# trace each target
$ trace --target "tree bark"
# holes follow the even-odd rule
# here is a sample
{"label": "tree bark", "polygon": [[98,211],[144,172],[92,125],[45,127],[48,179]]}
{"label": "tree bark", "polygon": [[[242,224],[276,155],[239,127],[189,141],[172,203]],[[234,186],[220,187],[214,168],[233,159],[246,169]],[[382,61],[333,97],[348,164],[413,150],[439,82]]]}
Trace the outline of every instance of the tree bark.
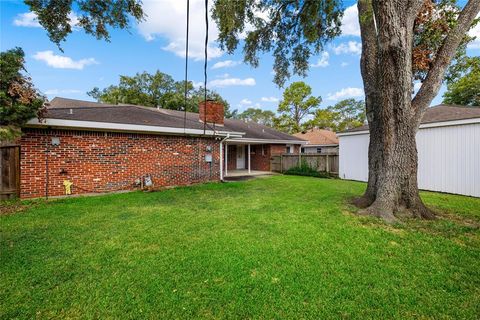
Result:
{"label": "tree bark", "polygon": [[355,201],[358,206],[364,208],[366,213],[380,217],[390,222],[395,221],[398,214],[427,219],[432,219],[436,216],[423,203],[419,195],[417,180],[418,159],[416,145],[416,135],[423,113],[438,92],[445,72],[459,44],[479,10],[480,0],[470,0],[460,15],[458,24],[447,36],[419,93],[412,103],[412,54],[414,21],[422,5],[423,0],[377,0],[359,0],[358,5],[362,42],[361,69],[365,92],[367,118],[370,132],[369,155],[369,172],[367,189],[364,195]]}

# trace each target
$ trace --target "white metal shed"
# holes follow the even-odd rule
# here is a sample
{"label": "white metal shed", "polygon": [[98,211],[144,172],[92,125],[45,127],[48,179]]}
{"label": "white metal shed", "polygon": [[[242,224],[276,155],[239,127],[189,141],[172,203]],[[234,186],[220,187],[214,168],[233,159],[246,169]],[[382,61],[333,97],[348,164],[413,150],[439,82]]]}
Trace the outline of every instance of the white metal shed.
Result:
{"label": "white metal shed", "polygon": [[[439,105],[428,109],[423,118],[417,135],[418,165],[418,183],[420,189],[480,197],[480,108],[469,108],[458,106]],[[338,134],[339,140],[339,177],[345,179],[363,181],[368,181],[368,154],[369,136],[368,127],[366,126]]]}

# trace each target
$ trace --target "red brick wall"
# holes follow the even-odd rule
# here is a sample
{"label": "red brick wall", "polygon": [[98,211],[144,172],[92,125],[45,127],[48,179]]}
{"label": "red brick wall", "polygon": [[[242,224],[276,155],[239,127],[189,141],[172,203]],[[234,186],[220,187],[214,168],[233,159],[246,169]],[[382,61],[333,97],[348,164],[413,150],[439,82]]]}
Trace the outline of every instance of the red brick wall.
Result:
{"label": "red brick wall", "polygon": [[[272,155],[278,155],[286,153],[286,144],[267,144],[263,145],[264,151],[262,155],[262,145],[251,145],[251,170],[270,171],[270,160]],[[227,170],[236,170],[236,145],[228,145],[228,161]],[[294,146],[294,153],[298,155],[299,148],[298,146]],[[248,162],[247,157],[245,160],[245,169],[247,168]],[[248,146],[245,146],[245,156],[247,156]]]}
{"label": "red brick wall", "polygon": [[[251,145],[251,169],[253,170],[266,171],[270,171],[270,145]],[[262,146],[263,148],[263,155],[262,152]]]}
{"label": "red brick wall", "polygon": [[[146,175],[150,175],[155,186],[175,186],[219,180],[219,142],[209,138],[168,136],[140,134],[114,133],[58,130],[26,129],[21,141],[21,198],[41,197],[45,196],[46,174],[46,146],[48,145],[49,180],[48,189],[50,196],[64,195],[63,180],[73,181],[72,194],[136,189],[135,181]],[[212,148],[213,160],[211,167],[204,159],[208,145]],[[51,146],[51,137],[60,137],[60,146]]]}
{"label": "red brick wall", "polygon": [[207,100],[205,109],[205,102],[200,102],[199,107],[199,118],[202,122],[206,120],[207,123],[224,124],[224,105],[218,101]]}

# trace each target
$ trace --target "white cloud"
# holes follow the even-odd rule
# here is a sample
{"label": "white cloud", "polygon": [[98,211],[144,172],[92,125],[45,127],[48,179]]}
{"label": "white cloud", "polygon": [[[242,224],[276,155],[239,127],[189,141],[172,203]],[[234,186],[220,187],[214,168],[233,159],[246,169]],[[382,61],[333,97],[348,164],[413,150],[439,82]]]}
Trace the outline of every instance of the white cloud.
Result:
{"label": "white cloud", "polygon": [[252,101],[246,98],[244,99],[242,99],[239,104],[242,106],[251,105],[252,103]]}
{"label": "white cloud", "polygon": [[66,94],[76,94],[83,93],[83,91],[82,90],[74,89],[50,89],[43,92],[47,95],[51,95]]}
{"label": "white cloud", "polygon": [[360,42],[354,41],[350,41],[347,43],[341,43],[338,45],[333,45],[332,48],[333,52],[338,55],[343,54],[347,54],[347,53],[360,55],[361,53],[362,46]]}
{"label": "white cloud", "polygon": [[36,60],[43,61],[49,66],[54,68],[65,69],[73,69],[82,70],[86,66],[95,64],[99,63],[93,58],[89,58],[77,60],[73,60],[72,58],[66,56],[62,56],[54,54],[50,49],[46,51],[39,51],[32,57]]}
{"label": "white cloud", "polygon": [[274,103],[279,101],[279,99],[275,97],[263,97],[262,96],[261,101],[266,102],[274,102]]}
{"label": "white cloud", "polygon": [[31,27],[41,27],[41,26],[38,21],[37,16],[34,12],[25,12],[27,13],[22,13],[17,15],[13,22],[14,26]]}
{"label": "white cloud", "polygon": [[360,36],[360,28],[358,16],[358,9],[356,4],[355,4],[345,9],[344,14],[342,19],[342,23],[341,27],[342,35],[347,36]]}
{"label": "white cloud", "polygon": [[349,88],[344,88],[332,94],[333,93],[328,94],[327,99],[328,100],[337,100],[347,98],[363,97],[364,93],[363,89],[359,88],[347,87]]}
{"label": "white cloud", "polygon": [[216,63],[212,66],[212,69],[228,68],[236,66],[240,64],[241,63],[240,61],[226,60],[224,61],[220,61]]}
{"label": "white cloud", "polygon": [[329,53],[325,51],[324,51],[318,59],[317,63],[313,64],[311,64],[311,67],[327,67],[329,64]]}
{"label": "white cloud", "polygon": [[[163,49],[171,52],[180,57],[184,57],[185,53],[186,12],[186,1],[172,0],[164,0],[160,1],[144,1],[142,7],[147,16],[146,20],[138,25],[138,32],[148,41],[154,40],[158,36],[165,37],[169,43]],[[203,0],[190,0],[190,22],[189,45],[189,56],[196,60],[202,60],[204,56],[205,22],[205,9]],[[215,23],[209,14],[209,40],[208,53],[209,59],[219,57],[224,53],[214,44],[218,37],[218,29]],[[212,1],[209,1],[209,8],[212,8]]]}
{"label": "white cloud", "polygon": [[252,86],[256,85],[256,82],[254,78],[247,78],[243,79],[237,78],[223,78],[221,79],[216,79],[209,82],[209,86],[214,87],[238,86]]}
{"label": "white cloud", "polygon": [[341,67],[344,67],[348,65],[348,63],[346,62],[342,62],[341,65]]}
{"label": "white cloud", "polygon": [[[13,22],[14,26],[29,27],[41,27],[40,23],[39,25],[37,14],[33,12],[25,12],[27,13],[22,13],[17,15]],[[78,16],[73,12],[71,12],[70,14],[69,12],[70,24],[72,27],[76,26],[79,22]],[[76,30],[76,28],[73,29]]]}
{"label": "white cloud", "polygon": [[[470,30],[468,34],[473,37],[476,37],[476,39],[469,44],[468,47],[470,49],[480,49],[480,23],[476,23],[478,24],[473,28]],[[476,17],[476,18],[480,18],[480,12]]]}

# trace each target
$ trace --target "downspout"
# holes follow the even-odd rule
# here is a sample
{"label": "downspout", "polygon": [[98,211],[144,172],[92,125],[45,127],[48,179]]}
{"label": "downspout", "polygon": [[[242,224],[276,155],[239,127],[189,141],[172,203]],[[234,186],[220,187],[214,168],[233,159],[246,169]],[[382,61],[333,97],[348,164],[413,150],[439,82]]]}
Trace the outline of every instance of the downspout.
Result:
{"label": "downspout", "polygon": [[220,141],[220,181],[224,182],[223,177],[223,142],[229,138],[231,134],[227,133],[227,136]]}

